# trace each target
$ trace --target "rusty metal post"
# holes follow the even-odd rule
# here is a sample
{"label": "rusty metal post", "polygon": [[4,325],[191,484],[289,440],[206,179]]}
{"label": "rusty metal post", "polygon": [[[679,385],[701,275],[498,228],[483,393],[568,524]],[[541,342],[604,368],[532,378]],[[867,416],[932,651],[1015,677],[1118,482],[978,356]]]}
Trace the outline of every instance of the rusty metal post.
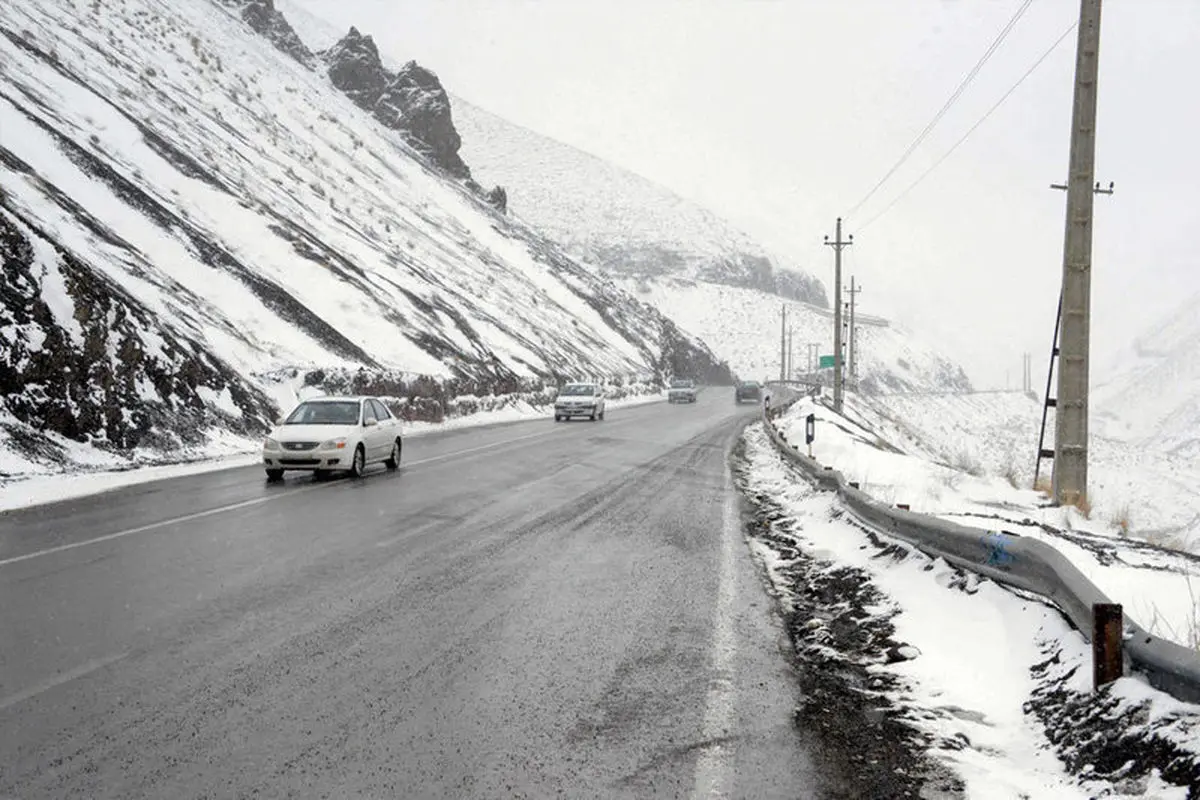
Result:
{"label": "rusty metal post", "polygon": [[1099,689],[1123,676],[1123,610],[1121,604],[1105,603],[1095,603],[1093,607],[1093,628],[1092,637],[1094,677],[1094,688]]}

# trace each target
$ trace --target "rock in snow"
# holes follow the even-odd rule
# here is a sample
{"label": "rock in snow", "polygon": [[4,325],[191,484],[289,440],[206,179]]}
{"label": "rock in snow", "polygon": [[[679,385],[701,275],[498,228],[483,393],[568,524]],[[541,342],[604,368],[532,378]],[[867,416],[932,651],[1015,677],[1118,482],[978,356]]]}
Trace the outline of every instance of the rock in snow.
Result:
{"label": "rock in snow", "polygon": [[470,171],[459,155],[461,139],[453,124],[449,97],[435,74],[411,60],[394,73],[384,67],[374,40],[352,27],[346,36],[322,55],[334,86],[343,91],[359,106],[370,113],[382,124],[403,134],[408,142],[449,175],[462,179],[470,178]]}

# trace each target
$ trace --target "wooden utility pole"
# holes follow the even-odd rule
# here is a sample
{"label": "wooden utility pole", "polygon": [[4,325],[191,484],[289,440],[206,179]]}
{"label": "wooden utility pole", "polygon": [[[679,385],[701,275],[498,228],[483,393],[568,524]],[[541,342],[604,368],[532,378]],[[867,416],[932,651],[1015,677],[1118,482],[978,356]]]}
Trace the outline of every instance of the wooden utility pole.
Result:
{"label": "wooden utility pole", "polygon": [[834,309],[834,409],[837,414],[843,412],[842,325],[842,309],[841,254],[843,249],[853,244],[852,234],[843,242],[842,235],[842,220],[839,216],[836,221],[835,239],[831,242],[826,234],[824,244],[833,247],[835,254],[835,271],[834,284],[835,288]]}
{"label": "wooden utility pole", "polygon": [[849,310],[849,372],[853,385],[857,386],[857,373],[856,324],[856,295],[862,291],[861,287],[856,288],[854,276],[852,276],[849,289],[847,290],[850,295]]}
{"label": "wooden utility pole", "polygon": [[1090,287],[1094,192],[1095,133],[1101,0],[1081,0],[1068,176],[1062,290],[1061,330],[1052,486],[1054,501],[1060,505],[1075,505],[1086,501],[1088,472],[1089,361],[1090,349]]}

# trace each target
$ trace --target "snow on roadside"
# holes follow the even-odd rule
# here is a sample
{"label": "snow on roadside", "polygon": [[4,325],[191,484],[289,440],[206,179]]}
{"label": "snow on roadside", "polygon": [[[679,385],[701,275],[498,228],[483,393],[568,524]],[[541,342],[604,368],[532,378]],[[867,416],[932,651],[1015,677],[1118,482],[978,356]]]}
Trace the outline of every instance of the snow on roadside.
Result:
{"label": "snow on roadside", "polygon": [[[831,652],[864,666],[870,681],[858,690],[870,700],[867,728],[898,721],[916,736],[919,752],[948,767],[961,781],[961,791],[969,798],[1088,798],[1132,790],[1157,798],[1186,798],[1189,791],[1162,778],[1168,767],[1149,758],[1121,769],[1064,764],[1040,720],[1078,720],[1090,704],[1069,705],[1067,698],[1088,697],[1088,646],[1057,611],[866,530],[839,507],[833,494],[817,492],[776,450],[760,426],[752,426],[744,436],[743,490],[759,504],[777,507],[751,539],[783,601],[798,657],[828,669]],[[1105,696],[1115,698],[1110,715],[1092,721],[1102,728],[1129,697],[1144,700],[1143,716],[1170,717],[1164,737],[1189,756],[1172,762],[1170,777],[1175,779],[1185,768],[1200,769],[1200,747],[1187,745],[1188,725],[1200,720],[1200,709],[1176,702],[1131,678],[1124,678]],[[858,576],[858,587],[806,608],[797,601],[833,577],[845,583],[847,572]],[[853,649],[855,630],[869,629],[874,647]],[[1049,652],[1061,670],[1048,669]],[[1123,743],[1135,759],[1132,739]],[[835,671],[847,674],[844,662]]]}
{"label": "snow on roadside", "polygon": [[[790,441],[803,441],[805,418],[810,412],[818,418],[812,454],[823,464],[833,466],[875,498],[886,503],[907,503],[914,512],[939,516],[964,525],[1007,532],[1042,540],[1058,549],[1115,602],[1123,603],[1129,616],[1155,634],[1200,650],[1200,556],[1174,551],[1115,535],[1104,522],[1085,519],[1077,510],[1048,507],[1041,493],[1014,487],[1007,479],[988,474],[967,454],[955,463],[935,463],[927,445],[909,439],[854,398],[847,407],[847,418],[836,415],[825,406],[804,397],[785,414],[779,423]],[[965,428],[964,437],[978,429]]]}
{"label": "snow on roadside", "polygon": [[[849,394],[849,412],[904,449],[950,465],[971,465],[974,470],[1008,478],[1021,487],[1031,487],[1042,407],[1039,399],[1013,391],[975,394],[899,394],[867,397]],[[1098,423],[1090,438],[1089,499],[1092,507],[1091,520],[1081,524],[1094,533],[1115,538],[1138,538],[1179,550],[1200,551],[1200,467],[1185,453],[1177,453],[1142,442],[1130,443],[1102,433],[1106,426]],[[1052,464],[1042,461],[1043,478]]]}

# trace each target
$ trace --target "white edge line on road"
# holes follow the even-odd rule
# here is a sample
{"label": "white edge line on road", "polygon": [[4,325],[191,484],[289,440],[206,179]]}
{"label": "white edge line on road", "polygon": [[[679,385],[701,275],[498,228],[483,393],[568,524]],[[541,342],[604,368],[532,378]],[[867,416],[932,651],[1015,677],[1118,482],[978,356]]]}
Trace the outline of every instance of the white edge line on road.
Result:
{"label": "white edge line on road", "polygon": [[[331,483],[305,487],[282,493],[255,498],[182,516],[147,524],[85,540],[57,546],[0,560],[0,567],[97,544],[177,524],[196,520],[226,512],[257,505],[336,485]],[[501,441],[418,460],[402,465],[409,467],[445,460],[531,439],[554,435],[563,429],[559,429]]]}
{"label": "white edge line on road", "polygon": [[93,660],[66,672],[56,675],[49,679],[0,700],[0,711],[37,696],[56,687],[72,681],[126,658],[127,653],[121,653],[116,655],[100,659]]}
{"label": "white edge line on road", "polygon": [[710,667],[712,672],[706,697],[702,741],[707,743],[697,759],[692,799],[728,797],[732,753],[723,740],[729,735],[736,711],[735,690],[732,680],[736,647],[734,633],[734,611],[737,587],[735,571],[736,546],[741,537],[738,501],[728,465],[725,470],[726,497],[723,508],[718,586],[710,648]]}

